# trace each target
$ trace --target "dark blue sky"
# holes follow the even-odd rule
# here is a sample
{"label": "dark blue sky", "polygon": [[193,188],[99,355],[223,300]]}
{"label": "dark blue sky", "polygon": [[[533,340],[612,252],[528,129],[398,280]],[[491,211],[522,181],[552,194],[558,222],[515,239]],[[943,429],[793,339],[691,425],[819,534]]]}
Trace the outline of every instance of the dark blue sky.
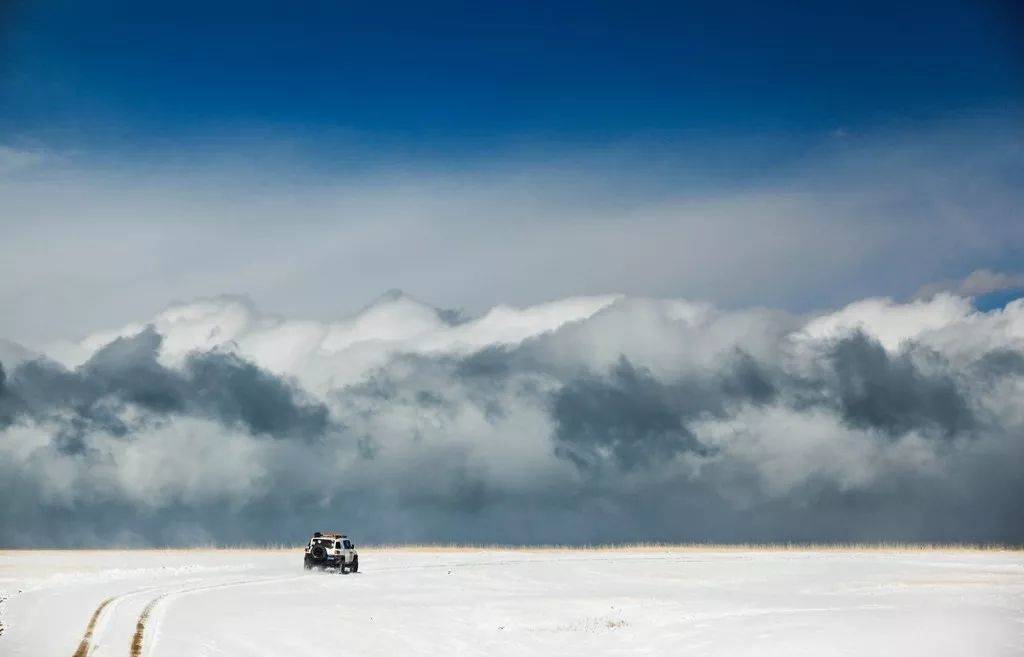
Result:
{"label": "dark blue sky", "polygon": [[788,137],[944,118],[1017,106],[1024,94],[1024,73],[1021,14],[1011,3],[934,0],[929,2],[467,3],[95,2],[20,0],[3,12],[0,126],[7,140],[103,151],[146,149],[165,140],[181,145],[268,132],[314,139],[340,136],[372,146],[449,151],[485,149],[520,141],[585,143],[679,133],[712,136],[784,135]]}

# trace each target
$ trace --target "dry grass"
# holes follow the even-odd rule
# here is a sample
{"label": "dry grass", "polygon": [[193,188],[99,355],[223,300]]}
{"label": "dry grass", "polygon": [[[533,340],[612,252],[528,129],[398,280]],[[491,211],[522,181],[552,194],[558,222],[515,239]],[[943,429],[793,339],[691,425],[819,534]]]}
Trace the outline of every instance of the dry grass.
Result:
{"label": "dry grass", "polygon": [[514,551],[541,552],[549,551],[643,552],[921,552],[932,551],[955,552],[1015,552],[1024,551],[1024,545],[974,544],[888,543],[654,543],[640,542],[636,543],[577,545],[520,545],[486,544],[389,544],[362,546],[368,550],[423,552]]}
{"label": "dry grass", "polygon": [[[433,553],[452,552],[508,551],[525,552],[620,552],[625,551],[637,553],[666,552],[713,552],[718,553],[741,552],[880,552],[1024,552],[1024,545],[995,544],[882,542],[874,543],[676,543],[638,542],[632,543],[577,545],[553,544],[535,545],[438,543],[410,544],[371,544],[358,546],[360,550]],[[221,551],[248,552],[290,552],[301,550],[305,544],[290,545],[277,543],[265,545],[206,545],[186,547],[154,547],[146,548],[124,547],[94,548],[75,550],[84,553],[99,553],[121,550],[174,553]],[[0,554],[30,551],[65,551],[63,548],[40,547],[34,548],[0,549]]]}

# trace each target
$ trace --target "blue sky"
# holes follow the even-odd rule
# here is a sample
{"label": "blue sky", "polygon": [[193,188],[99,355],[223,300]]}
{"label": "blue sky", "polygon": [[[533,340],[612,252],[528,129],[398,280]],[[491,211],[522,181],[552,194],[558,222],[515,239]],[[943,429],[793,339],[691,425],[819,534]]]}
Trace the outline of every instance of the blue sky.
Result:
{"label": "blue sky", "polygon": [[6,10],[0,113],[2,129],[14,138],[103,151],[145,149],[156,143],[225,139],[234,134],[276,132],[315,140],[320,133],[405,152],[454,153],[513,146],[520,140],[587,143],[670,133],[710,136],[782,136],[799,139],[825,132],[937,119],[979,111],[1002,111],[1021,102],[1024,70],[1020,12],[1007,3],[940,0],[934,2],[638,3],[377,3],[163,2],[63,2],[22,0]]}

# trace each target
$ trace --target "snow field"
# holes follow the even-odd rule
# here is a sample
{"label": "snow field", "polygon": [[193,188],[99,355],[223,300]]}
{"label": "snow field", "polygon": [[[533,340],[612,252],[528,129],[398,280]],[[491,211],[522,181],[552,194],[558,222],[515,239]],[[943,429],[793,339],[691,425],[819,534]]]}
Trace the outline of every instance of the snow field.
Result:
{"label": "snow field", "polygon": [[873,550],[855,551],[648,549],[560,550],[408,550],[391,548],[360,550],[361,573],[346,575],[303,571],[297,550],[0,551],[0,623],[0,653],[3,657],[88,656],[152,657],[236,655],[287,656],[325,645],[344,655],[881,655],[1024,655],[1024,553],[1011,551]]}

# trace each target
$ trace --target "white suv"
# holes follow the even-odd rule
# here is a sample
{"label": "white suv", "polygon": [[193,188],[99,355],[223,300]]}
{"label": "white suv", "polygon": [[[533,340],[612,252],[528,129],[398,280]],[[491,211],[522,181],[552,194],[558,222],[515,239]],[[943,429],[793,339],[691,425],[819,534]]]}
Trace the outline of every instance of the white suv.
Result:
{"label": "white suv", "polygon": [[304,568],[309,569],[339,568],[342,573],[358,571],[358,554],[352,541],[345,535],[332,532],[315,532],[305,548],[304,555]]}

